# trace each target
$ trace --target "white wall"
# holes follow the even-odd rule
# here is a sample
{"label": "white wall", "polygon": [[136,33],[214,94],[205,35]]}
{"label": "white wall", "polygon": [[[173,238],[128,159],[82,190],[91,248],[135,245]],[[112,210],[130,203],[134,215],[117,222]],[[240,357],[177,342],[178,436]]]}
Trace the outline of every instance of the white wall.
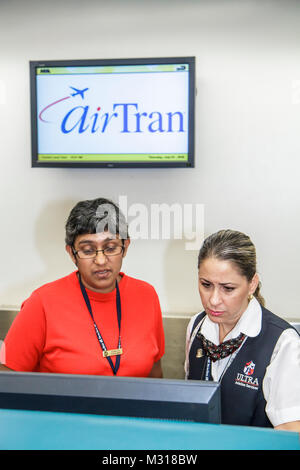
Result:
{"label": "white wall", "polygon": [[[129,203],[184,203],[205,205],[205,236],[221,228],[232,228],[247,232],[256,244],[264,294],[269,308],[283,317],[296,318],[300,316],[299,270],[300,260],[299,236],[300,112],[300,3],[296,1],[132,0],[49,1],[37,0],[0,0],[0,164],[1,223],[0,242],[1,254],[0,305],[18,305],[35,287],[68,273],[73,268],[64,251],[64,224],[70,209],[78,200],[103,196],[118,200],[119,195],[126,195]],[[115,169],[34,169],[30,168],[29,60],[169,56],[196,56],[197,78],[196,168],[167,170]],[[164,312],[193,313],[200,308],[197,290],[196,271],[197,251],[184,251],[184,240],[139,241],[133,242],[124,266],[127,273],[148,281],[157,288]]]}

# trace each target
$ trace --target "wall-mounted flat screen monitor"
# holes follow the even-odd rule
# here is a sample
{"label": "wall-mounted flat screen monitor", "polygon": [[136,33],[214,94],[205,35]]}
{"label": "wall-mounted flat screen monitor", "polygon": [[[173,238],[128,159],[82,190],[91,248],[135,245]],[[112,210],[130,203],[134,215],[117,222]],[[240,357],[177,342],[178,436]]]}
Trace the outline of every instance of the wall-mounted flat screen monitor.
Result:
{"label": "wall-mounted flat screen monitor", "polygon": [[169,58],[45,61],[30,61],[32,145],[32,167],[177,167],[194,167],[195,88],[195,57],[177,57]]}

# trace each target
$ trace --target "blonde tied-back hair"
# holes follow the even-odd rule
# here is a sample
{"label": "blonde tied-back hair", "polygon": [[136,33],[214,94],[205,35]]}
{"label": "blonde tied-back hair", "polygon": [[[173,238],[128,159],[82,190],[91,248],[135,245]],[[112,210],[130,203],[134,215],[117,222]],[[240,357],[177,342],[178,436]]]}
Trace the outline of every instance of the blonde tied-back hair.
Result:
{"label": "blonde tied-back hair", "polygon": [[[256,273],[256,250],[254,245],[249,237],[241,232],[227,229],[218,231],[205,239],[198,256],[198,269],[203,261],[208,258],[215,258],[221,260],[233,262],[243,276],[250,282]],[[262,306],[265,306],[265,301],[260,292],[261,285],[260,281],[254,294],[253,294]]]}

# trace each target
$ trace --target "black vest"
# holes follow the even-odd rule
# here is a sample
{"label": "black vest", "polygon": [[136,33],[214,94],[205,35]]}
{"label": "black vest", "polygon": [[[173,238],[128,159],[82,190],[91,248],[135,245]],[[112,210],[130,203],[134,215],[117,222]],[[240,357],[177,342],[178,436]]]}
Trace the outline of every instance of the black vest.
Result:
{"label": "black vest", "polygon": [[[263,395],[262,384],[266,369],[270,362],[271,357],[276,344],[279,337],[284,330],[292,327],[289,323],[262,307],[262,327],[258,336],[254,337],[248,337],[228,368],[225,373],[221,381],[221,408],[222,424],[229,424],[268,427],[273,427],[265,412],[266,402]],[[202,341],[196,336],[190,349],[189,358],[189,368],[188,379],[195,380],[204,380],[207,361],[207,356],[196,358],[197,349],[202,349]],[[205,312],[201,312],[196,319],[193,326],[193,330],[205,316]]]}

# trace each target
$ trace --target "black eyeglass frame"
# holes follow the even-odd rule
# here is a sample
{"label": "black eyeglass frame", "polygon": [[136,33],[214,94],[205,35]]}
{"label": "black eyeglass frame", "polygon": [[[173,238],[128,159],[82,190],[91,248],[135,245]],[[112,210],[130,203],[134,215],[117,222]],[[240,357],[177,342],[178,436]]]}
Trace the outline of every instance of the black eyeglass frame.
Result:
{"label": "black eyeglass frame", "polygon": [[76,247],[72,246],[72,250],[73,254],[76,258],[77,255],[79,259],[92,259],[96,258],[99,252],[102,252],[104,256],[109,257],[117,256],[124,252],[125,248],[124,244],[124,240],[122,240],[122,245],[116,245],[122,250],[118,253],[114,254],[108,254],[104,252],[110,248],[108,247],[103,249],[95,250],[94,249],[95,254],[94,255],[90,257],[87,257],[81,258],[78,253],[79,252],[83,250],[75,250],[75,248]]}

